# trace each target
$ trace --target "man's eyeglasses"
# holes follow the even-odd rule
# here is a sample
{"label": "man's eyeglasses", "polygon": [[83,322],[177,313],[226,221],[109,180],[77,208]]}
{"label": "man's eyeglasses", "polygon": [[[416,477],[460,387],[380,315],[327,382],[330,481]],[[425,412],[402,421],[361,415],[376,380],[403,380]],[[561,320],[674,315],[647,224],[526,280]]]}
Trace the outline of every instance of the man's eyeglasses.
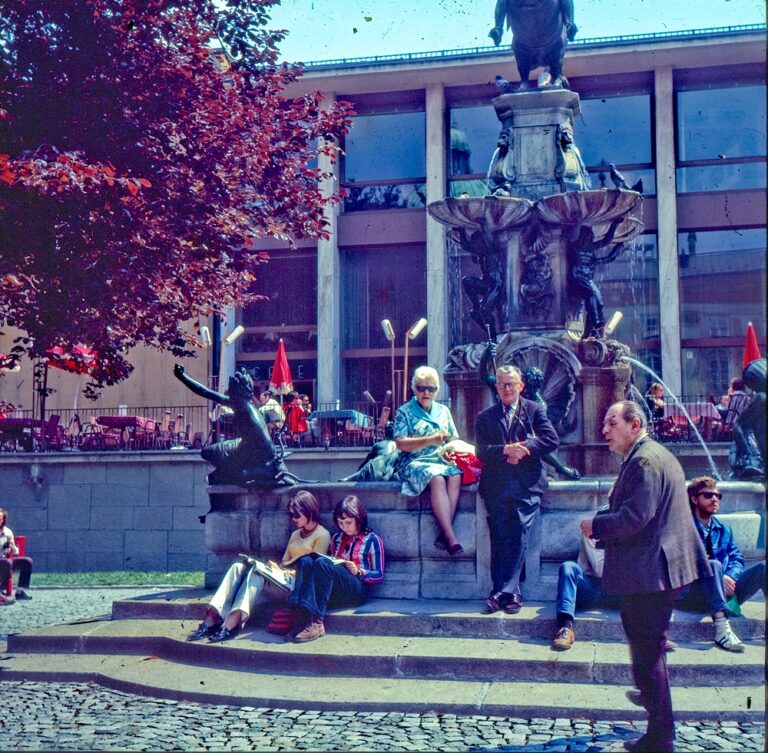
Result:
{"label": "man's eyeglasses", "polygon": [[722,493],[714,491],[704,491],[700,492],[698,496],[702,496],[707,499],[711,499],[716,498],[719,502],[723,497]]}
{"label": "man's eyeglasses", "polygon": [[436,386],[428,385],[416,385],[415,388],[417,392],[422,393],[430,393],[428,394],[436,393],[438,389]]}
{"label": "man's eyeglasses", "polygon": [[502,389],[513,389],[520,386],[521,382],[503,382],[498,384],[499,388]]}

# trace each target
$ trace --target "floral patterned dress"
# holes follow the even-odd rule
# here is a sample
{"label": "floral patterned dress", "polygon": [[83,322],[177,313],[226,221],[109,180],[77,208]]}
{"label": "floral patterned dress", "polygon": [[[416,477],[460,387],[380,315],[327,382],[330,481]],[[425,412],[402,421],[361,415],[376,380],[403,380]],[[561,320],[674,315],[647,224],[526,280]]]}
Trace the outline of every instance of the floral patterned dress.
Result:
{"label": "floral patterned dress", "polygon": [[[396,470],[402,482],[401,493],[407,496],[418,496],[435,476],[461,475],[461,471],[456,466],[445,461],[438,453],[438,446],[431,445],[412,452],[401,452],[396,464]],[[424,437],[439,431],[446,432],[451,440],[459,437],[449,409],[436,401],[432,403],[429,413],[425,412],[414,396],[397,410],[394,422],[394,438],[407,437]]]}

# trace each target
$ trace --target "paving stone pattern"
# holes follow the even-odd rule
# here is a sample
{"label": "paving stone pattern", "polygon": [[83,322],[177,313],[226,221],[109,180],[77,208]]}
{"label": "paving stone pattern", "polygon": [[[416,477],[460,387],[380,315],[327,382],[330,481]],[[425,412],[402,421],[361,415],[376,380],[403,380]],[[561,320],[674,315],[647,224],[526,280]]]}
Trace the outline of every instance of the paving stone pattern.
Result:
{"label": "paving stone pattern", "polygon": [[[444,714],[413,714],[374,712],[326,712],[209,705],[146,698],[105,689],[89,683],[0,682],[2,697],[13,700],[13,714],[4,714],[0,723],[4,750],[23,751],[164,751],[168,750],[209,751],[623,751],[625,741],[636,738],[644,729],[645,723],[540,718],[524,719]],[[96,617],[108,613],[112,600],[147,593],[152,589],[34,589],[32,600],[0,609],[0,637],[34,627]],[[720,722],[677,723],[677,751],[762,751],[766,748],[764,723]]]}

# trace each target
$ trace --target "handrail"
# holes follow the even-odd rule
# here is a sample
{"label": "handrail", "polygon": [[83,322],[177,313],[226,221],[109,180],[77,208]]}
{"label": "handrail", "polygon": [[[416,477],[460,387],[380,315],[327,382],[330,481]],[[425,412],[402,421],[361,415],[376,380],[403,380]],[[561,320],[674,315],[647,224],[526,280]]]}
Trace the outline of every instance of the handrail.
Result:
{"label": "handrail", "polygon": [[[301,63],[306,71],[318,71],[323,69],[353,67],[364,65],[382,65],[403,62],[413,62],[464,57],[485,57],[509,53],[509,47],[478,46],[458,49],[368,56],[364,57],[328,59]],[[695,38],[710,38],[727,35],[744,35],[756,32],[766,32],[766,24],[749,24],[660,32],[653,32],[584,38],[569,43],[569,47],[582,48],[613,46],[624,46],[636,43],[647,43]]]}

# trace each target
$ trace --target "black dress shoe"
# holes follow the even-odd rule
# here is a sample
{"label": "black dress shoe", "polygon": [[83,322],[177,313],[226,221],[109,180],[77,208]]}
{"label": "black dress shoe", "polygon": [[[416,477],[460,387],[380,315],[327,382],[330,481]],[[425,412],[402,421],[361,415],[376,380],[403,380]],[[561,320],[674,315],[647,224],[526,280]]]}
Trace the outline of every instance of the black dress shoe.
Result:
{"label": "black dress shoe", "polygon": [[219,631],[209,637],[209,643],[220,643],[234,638],[240,631],[240,627],[236,627],[231,630],[225,627],[221,627]]}
{"label": "black dress shoe", "polygon": [[187,636],[186,641],[197,641],[213,635],[219,631],[222,623],[220,622],[213,625],[208,625],[203,622],[199,624],[198,628]]}
{"label": "black dress shoe", "polygon": [[509,601],[503,608],[505,613],[510,614],[515,614],[519,613],[522,607],[523,603],[523,597],[519,594],[515,594],[511,596]]}
{"label": "black dress shoe", "polygon": [[627,751],[633,751],[637,753],[667,753],[675,751],[673,743],[656,743],[650,740],[644,735],[635,740],[625,742],[624,746]]}

